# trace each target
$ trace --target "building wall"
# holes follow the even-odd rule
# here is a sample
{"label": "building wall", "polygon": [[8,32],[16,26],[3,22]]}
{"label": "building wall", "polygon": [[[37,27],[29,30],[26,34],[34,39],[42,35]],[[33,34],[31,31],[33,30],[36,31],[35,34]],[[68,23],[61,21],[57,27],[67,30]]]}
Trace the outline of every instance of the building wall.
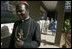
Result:
{"label": "building wall", "polygon": [[39,1],[28,1],[28,2],[30,6],[30,14],[31,18],[35,20],[36,21],[40,20],[41,16],[40,15],[40,8],[41,2]]}

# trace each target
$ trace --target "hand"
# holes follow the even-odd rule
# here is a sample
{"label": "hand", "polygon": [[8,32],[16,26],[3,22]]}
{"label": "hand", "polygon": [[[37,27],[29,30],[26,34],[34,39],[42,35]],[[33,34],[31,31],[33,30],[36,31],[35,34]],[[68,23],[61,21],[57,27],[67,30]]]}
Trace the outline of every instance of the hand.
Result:
{"label": "hand", "polygon": [[19,39],[17,39],[15,47],[18,48],[22,48],[24,44],[24,41],[23,41]]}

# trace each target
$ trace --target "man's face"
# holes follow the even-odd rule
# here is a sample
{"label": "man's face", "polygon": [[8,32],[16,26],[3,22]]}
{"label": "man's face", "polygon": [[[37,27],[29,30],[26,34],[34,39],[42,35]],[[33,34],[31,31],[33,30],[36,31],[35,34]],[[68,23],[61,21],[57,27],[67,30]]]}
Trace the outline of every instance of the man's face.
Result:
{"label": "man's face", "polygon": [[26,5],[23,4],[19,5],[19,7],[15,10],[17,10],[17,14],[20,18],[20,19],[24,20],[26,17],[26,11],[25,6]]}

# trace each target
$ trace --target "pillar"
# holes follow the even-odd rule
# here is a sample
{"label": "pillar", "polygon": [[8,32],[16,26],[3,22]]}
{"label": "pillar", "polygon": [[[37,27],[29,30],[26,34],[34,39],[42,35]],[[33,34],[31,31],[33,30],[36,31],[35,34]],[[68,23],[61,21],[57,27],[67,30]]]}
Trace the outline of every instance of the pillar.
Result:
{"label": "pillar", "polygon": [[55,45],[60,46],[61,36],[62,34],[63,24],[65,12],[65,1],[59,1],[57,5],[57,28],[55,40]]}
{"label": "pillar", "polygon": [[36,21],[40,20],[41,16],[40,15],[40,9],[41,1],[28,1],[28,2],[30,5],[30,15],[32,19]]}

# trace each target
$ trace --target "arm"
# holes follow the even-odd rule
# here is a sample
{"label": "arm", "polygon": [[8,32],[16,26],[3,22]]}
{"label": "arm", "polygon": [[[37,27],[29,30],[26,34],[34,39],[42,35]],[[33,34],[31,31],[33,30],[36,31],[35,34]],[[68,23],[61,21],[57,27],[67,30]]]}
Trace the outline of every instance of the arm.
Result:
{"label": "arm", "polygon": [[10,37],[10,41],[9,48],[14,48],[15,36],[15,32],[17,24],[16,21],[13,28],[13,31]]}
{"label": "arm", "polygon": [[39,24],[36,24],[35,31],[34,30],[34,35],[32,36],[32,40],[33,39],[31,43],[30,42],[28,43],[29,42],[24,42],[24,49],[25,47],[28,48],[36,48],[40,46],[41,38],[40,28]]}
{"label": "arm", "polygon": [[13,31],[10,37],[10,41],[9,48],[12,48],[14,44],[14,37],[15,33],[14,35],[15,30],[15,26],[14,24]]}

